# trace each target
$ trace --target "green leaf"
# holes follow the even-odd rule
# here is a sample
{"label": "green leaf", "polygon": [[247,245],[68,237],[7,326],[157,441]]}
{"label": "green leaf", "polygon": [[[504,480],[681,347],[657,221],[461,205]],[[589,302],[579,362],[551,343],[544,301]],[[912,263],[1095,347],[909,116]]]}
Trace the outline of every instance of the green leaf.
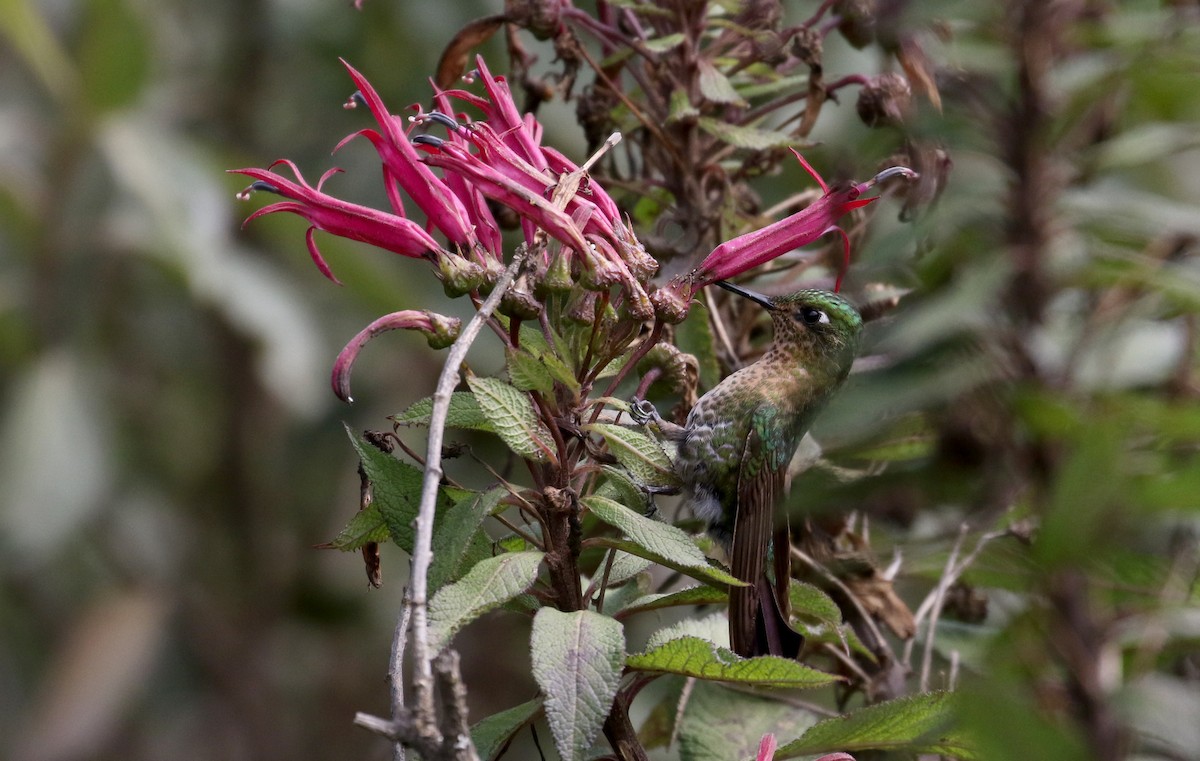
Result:
{"label": "green leaf", "polygon": [[[415,467],[403,462],[371,445],[347,428],[347,432],[359,456],[361,464],[371,483],[373,499],[372,506],[378,509],[394,542],[407,552],[412,553],[415,535],[413,525],[419,506],[422,488],[423,472]],[[437,510],[441,512],[451,504],[444,493],[439,491]]]}
{"label": "green leaf", "polygon": [[386,521],[376,505],[372,504],[367,509],[358,511],[348,523],[329,544],[333,548],[344,551],[357,550],[367,543],[387,541],[390,536]]}
{"label": "green leaf", "polygon": [[608,715],[617,692],[623,668],[625,643],[622,626],[612,618],[590,611],[563,612],[550,608],[543,608],[535,615],[531,638],[532,674],[545,695],[546,716],[562,759],[583,759]]}
{"label": "green leaf", "polygon": [[952,722],[951,695],[946,692],[933,692],[924,694],[904,697],[864,708],[842,717],[824,720],[813,726],[798,739],[778,749],[775,758],[779,760],[805,755],[841,751],[850,753],[867,750],[903,750],[909,753],[943,754],[959,758],[974,758],[972,752],[962,739],[947,731]]}
{"label": "green leaf", "polygon": [[652,594],[643,596],[632,601],[615,615],[622,619],[628,616],[643,612],[678,606],[693,605],[724,604],[729,597],[725,591],[711,586],[700,585],[665,594]]}
{"label": "green leaf", "polygon": [[698,71],[698,86],[703,97],[711,102],[744,106],[748,105],[735,89],[730,80],[707,59],[701,58],[697,61]]}
{"label": "green leaf", "polygon": [[649,504],[649,495],[633,481],[625,470],[609,466],[602,466],[601,470],[606,478],[594,494],[610,498],[630,509],[646,515]]}
{"label": "green leaf", "polygon": [[494,378],[470,376],[467,380],[485,417],[489,420],[496,432],[513,451],[527,459],[541,462],[547,459],[547,451],[551,451],[552,436],[539,419],[527,394],[508,384]]}
{"label": "green leaf", "polygon": [[791,579],[789,586],[789,597],[792,613],[799,618],[829,624],[835,627],[841,624],[842,618],[841,610],[833,600],[824,591],[813,585]]}
{"label": "green leaf", "polygon": [[709,584],[725,586],[745,586],[746,584],[717,566],[706,563],[702,565],[693,564],[690,559],[686,561],[664,555],[640,545],[632,541],[610,537],[594,537],[587,540],[589,546],[609,548],[624,551],[645,558],[665,567],[676,570],[698,581]]}
{"label": "green leaf", "polygon": [[[451,398],[446,420],[446,427],[494,432],[492,424],[484,414],[474,394],[467,392],[453,392]],[[413,404],[402,413],[392,416],[391,420],[400,425],[415,425],[428,426],[431,418],[433,403],[432,397],[427,397]]]}
{"label": "green leaf", "polygon": [[774,130],[740,126],[709,117],[701,117],[696,121],[699,127],[713,136],[735,147],[753,150],[764,150],[777,147],[802,146],[804,141],[786,133]]}
{"label": "green leaf", "polygon": [[590,542],[626,551],[678,570],[702,581],[744,586],[743,582],[709,564],[704,555],[686,533],[676,527],[647,518],[607,498],[595,495],[582,499],[582,504],[600,520],[621,530],[631,541],[625,542],[605,537],[594,537]]}
{"label": "green leaf", "polygon": [[700,111],[690,101],[687,91],[683,89],[675,89],[670,96],[669,108],[667,122],[672,123],[685,119],[692,119],[700,115]]}
{"label": "green leaf", "polygon": [[471,738],[480,759],[489,761],[497,756],[512,736],[533,719],[542,707],[543,701],[538,698],[527,702],[485,718],[471,727]]}
{"label": "green leaf", "polygon": [[[608,574],[608,587],[612,588],[620,585],[635,577],[649,567],[651,561],[633,554],[612,550],[616,554]],[[603,576],[607,560],[597,569],[597,580]]]}
{"label": "green leaf", "polygon": [[527,590],[535,581],[543,556],[541,552],[531,551],[518,553],[508,553],[482,561],[469,571],[462,579],[439,590],[429,602],[429,636],[431,651],[437,652],[447,645],[455,633],[469,622]]}
{"label": "green leaf", "polygon": [[678,728],[679,758],[683,761],[740,761],[753,758],[763,735],[770,732],[783,739],[790,739],[815,722],[816,718],[812,713],[785,702],[732,689],[719,683],[699,681],[695,683],[684,705]]}
{"label": "green leaf", "polygon": [[643,45],[650,51],[659,53],[667,51],[683,43],[685,39],[684,33],[673,33],[664,36],[643,41]]}
{"label": "green leaf", "polygon": [[540,360],[551,377],[576,393],[580,391],[580,385],[567,359],[572,355],[567,342],[551,328],[552,345],[541,332],[526,322],[520,328],[520,348]]}
{"label": "green leaf", "polygon": [[538,391],[544,393],[553,391],[554,381],[545,363],[526,351],[509,349],[506,353],[508,374],[513,386],[522,391]]}
{"label": "green leaf", "polygon": [[629,656],[626,660],[627,667],[636,670],[661,673],[672,673],[705,680],[728,682],[766,687],[807,688],[823,686],[838,680],[836,676],[803,666],[795,660],[773,656],[763,656],[752,658],[741,658],[728,649],[698,637],[685,636],[670,640],[643,653]]}
{"label": "green leaf", "polygon": [[619,611],[633,600],[645,596],[651,588],[652,578],[650,572],[644,571],[634,576],[631,580],[614,588],[611,584],[604,594],[602,606],[597,602],[597,612],[602,612],[606,615],[613,615],[612,611]]}
{"label": "green leaf", "polygon": [[457,502],[444,513],[435,529],[432,546],[433,560],[429,570],[429,591],[435,592],[447,583],[456,579],[475,538],[479,533],[482,523],[506,492],[498,487],[484,493],[472,493]]}
{"label": "green leaf", "polygon": [[743,98],[755,98],[763,96],[769,96],[781,93],[790,93],[807,87],[810,76],[806,73],[799,75],[781,77],[772,81],[740,86],[737,91]]}
{"label": "green leaf", "polygon": [[658,441],[642,431],[614,424],[595,423],[583,427],[587,431],[598,434],[604,438],[614,457],[641,483],[652,486],[678,486],[679,482],[669,458]]}

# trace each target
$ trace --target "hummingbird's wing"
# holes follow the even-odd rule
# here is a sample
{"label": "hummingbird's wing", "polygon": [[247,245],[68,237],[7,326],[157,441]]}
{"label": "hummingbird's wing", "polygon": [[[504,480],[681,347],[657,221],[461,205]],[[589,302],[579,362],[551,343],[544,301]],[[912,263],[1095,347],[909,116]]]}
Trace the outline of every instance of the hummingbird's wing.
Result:
{"label": "hummingbird's wing", "polygon": [[765,575],[765,563],[775,530],[776,505],[783,492],[788,455],[782,451],[786,439],[778,429],[779,417],[773,405],[762,405],[755,410],[743,448],[737,479],[737,514],[735,519],[730,562],[732,574],[752,586],[731,588],[729,616],[731,648],[739,655],[750,656],[767,653],[792,657],[798,652],[802,638],[788,625],[786,613],[789,551],[787,527],[782,528],[775,540],[777,585],[773,590]]}

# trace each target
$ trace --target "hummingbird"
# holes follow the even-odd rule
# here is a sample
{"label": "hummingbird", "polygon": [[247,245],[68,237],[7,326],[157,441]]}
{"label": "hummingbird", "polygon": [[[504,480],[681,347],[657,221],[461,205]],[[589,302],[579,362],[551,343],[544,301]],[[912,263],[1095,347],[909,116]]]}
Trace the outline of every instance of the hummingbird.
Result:
{"label": "hummingbird", "polygon": [[[795,657],[804,639],[788,624],[788,585],[790,581],[790,528],[775,515],[783,494],[786,469],[815,417],[845,380],[857,353],[863,324],[859,312],[841,296],[825,290],[808,289],[771,298],[721,280],[716,284],[764,307],[772,319],[774,334],[770,348],[755,362],[731,374],[696,401],[683,426],[666,426],[663,434],[679,443],[675,469],[692,513],[707,524],[708,533],[728,553],[731,574],[750,585],[730,589],[729,629],[731,649],[743,657],[767,654]],[[773,583],[766,571],[769,548],[773,548]]]}

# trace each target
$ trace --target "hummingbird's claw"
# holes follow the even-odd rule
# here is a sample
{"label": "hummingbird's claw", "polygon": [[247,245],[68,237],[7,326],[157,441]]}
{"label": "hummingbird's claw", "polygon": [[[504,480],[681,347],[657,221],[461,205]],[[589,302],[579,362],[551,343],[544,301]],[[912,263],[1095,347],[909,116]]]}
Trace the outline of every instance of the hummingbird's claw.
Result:
{"label": "hummingbird's claw", "polygon": [[629,413],[631,418],[636,425],[646,425],[651,422],[656,422],[661,419],[657,409],[647,399],[631,399]]}

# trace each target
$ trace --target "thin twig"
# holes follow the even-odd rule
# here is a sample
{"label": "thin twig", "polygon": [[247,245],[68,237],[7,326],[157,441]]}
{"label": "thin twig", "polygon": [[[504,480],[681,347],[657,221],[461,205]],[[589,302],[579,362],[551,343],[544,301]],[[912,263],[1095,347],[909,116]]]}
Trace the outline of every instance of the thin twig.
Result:
{"label": "thin twig", "polygon": [[[1010,535],[1010,530],[989,532],[982,535],[972,551],[956,564],[947,562],[947,569],[940,578],[938,586],[927,595],[914,614],[914,625],[919,626],[922,620],[934,610],[935,604],[939,609],[948,590],[974,562],[985,546],[995,539]],[[911,669],[911,657],[915,640],[909,640],[905,647],[903,664]],[[951,557],[951,562],[963,540],[963,535],[961,532]],[[932,640],[932,636],[935,625],[932,619],[927,634],[927,642]]]}
{"label": "thin twig", "polygon": [[835,575],[809,555],[796,547],[792,547],[791,554],[821,575],[829,582],[837,587],[855,609],[862,621],[878,644],[883,650],[889,662],[896,662],[893,651],[872,617],[849,588]]}
{"label": "thin twig", "polygon": [[[407,604],[402,606],[395,631],[391,650],[388,677],[393,721],[400,721],[406,717],[403,670],[408,628],[411,617],[411,607]],[[397,740],[393,745],[393,761],[406,761],[405,745]]]}
{"label": "thin twig", "polygon": [[437,731],[433,702],[433,681],[427,615],[428,572],[432,559],[432,543],[433,523],[439,483],[442,477],[441,448],[452,393],[459,380],[460,368],[472,343],[524,264],[527,252],[519,249],[485,301],[481,305],[450,348],[435,390],[428,434],[428,444],[421,499],[415,527],[415,536],[408,606],[411,611],[413,650],[415,665],[414,688],[419,729],[433,733]]}
{"label": "thin twig", "polygon": [[926,631],[919,685],[921,693],[928,692],[936,629],[946,594],[953,581],[955,567],[958,556],[969,529],[968,524],[964,523],[960,527],[958,535],[947,559],[946,566],[941,579],[934,592]]}

